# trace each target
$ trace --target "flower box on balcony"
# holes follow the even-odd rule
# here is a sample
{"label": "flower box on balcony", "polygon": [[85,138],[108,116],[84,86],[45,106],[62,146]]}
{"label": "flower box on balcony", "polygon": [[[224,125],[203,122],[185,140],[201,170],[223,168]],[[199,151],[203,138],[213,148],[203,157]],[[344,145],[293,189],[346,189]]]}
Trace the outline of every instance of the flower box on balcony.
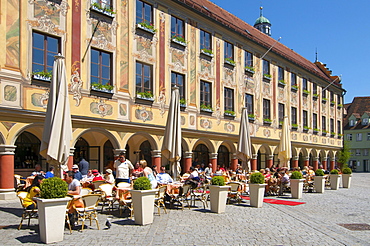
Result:
{"label": "flower box on balcony", "polygon": [[171,40],[172,42],[180,45],[186,47],[187,45],[187,43],[185,39],[181,36],[177,35],[173,35],[171,38]]}
{"label": "flower box on balcony", "polygon": [[335,101],[331,101],[330,104],[331,108],[332,107],[335,105]]}
{"label": "flower box on balcony", "polygon": [[155,34],[157,30],[157,28],[156,30],[152,24],[148,24],[144,22],[140,23],[139,22],[136,26],[137,28],[145,31],[151,34]]}
{"label": "flower box on balcony", "polygon": [[253,67],[246,66],[245,69],[246,72],[253,74],[255,73],[255,71]]}
{"label": "flower box on balcony", "polygon": [[315,100],[317,100],[319,95],[315,93],[315,94],[312,95],[312,98]]}
{"label": "flower box on balcony", "polygon": [[293,92],[297,92],[299,88],[297,85],[292,85],[291,88],[292,93]]}
{"label": "flower box on balcony", "polygon": [[225,110],[224,113],[225,116],[231,117],[235,117],[235,112],[230,110]]}
{"label": "flower box on balcony", "polygon": [[303,126],[303,132],[308,132],[310,129],[311,128],[307,126]]}
{"label": "flower box on balcony", "polygon": [[144,92],[137,92],[136,95],[136,100],[137,98],[139,103],[140,102],[146,101],[152,103],[154,102],[154,97],[152,93],[148,91]]}
{"label": "flower box on balcony", "polygon": [[298,128],[298,124],[292,124],[291,129],[292,127],[292,130],[296,131]]}
{"label": "flower box on balcony", "polygon": [[263,119],[263,123],[267,125],[271,125],[272,124],[272,120],[267,118],[265,119]]}
{"label": "flower box on balcony", "polygon": [[52,71],[42,71],[40,72],[33,72],[32,75],[32,79],[41,81],[50,82],[51,80],[52,75]]}
{"label": "flower box on balcony", "polygon": [[286,86],[286,82],[283,80],[279,80],[278,83],[279,86],[284,87]]}
{"label": "flower box on balcony", "polygon": [[322,136],[326,136],[328,132],[325,130],[322,131]]}
{"label": "flower box on balcony", "polygon": [[248,114],[248,119],[250,122],[254,122],[255,120],[255,115],[253,114]]}
{"label": "flower box on balcony", "polygon": [[326,98],[322,98],[322,103],[326,104],[325,103],[329,100]]}
{"label": "flower box on balcony", "polygon": [[270,82],[272,78],[273,77],[269,74],[263,74],[263,77],[264,81]]}
{"label": "flower box on balcony", "polygon": [[338,104],[337,107],[339,109],[343,108],[343,104]]}
{"label": "flower box on balcony", "polygon": [[235,66],[235,61],[230,58],[225,58],[224,63],[230,65],[231,66]]}
{"label": "flower box on balcony", "polygon": [[209,57],[213,58],[214,54],[213,54],[212,50],[206,49],[201,49],[200,52],[202,54]]}
{"label": "flower box on balcony", "polygon": [[213,112],[213,110],[211,106],[209,105],[201,104],[200,106],[200,110],[204,112],[211,113]]}
{"label": "flower box on balcony", "polygon": [[90,10],[96,13],[113,19],[115,15],[115,12],[110,8],[104,7],[106,8],[104,8],[97,3],[95,2],[91,5]]}
{"label": "flower box on balcony", "polygon": [[304,96],[308,96],[310,93],[311,92],[307,90],[303,90],[303,92],[302,92]]}
{"label": "flower box on balcony", "polygon": [[335,137],[336,133],[335,132],[331,132],[330,136],[331,134],[331,137]]}
{"label": "flower box on balcony", "polygon": [[320,130],[321,129],[315,128],[313,130],[313,134],[317,135]]}
{"label": "flower box on balcony", "polygon": [[113,86],[109,85],[96,84],[92,84],[91,86],[91,90],[99,91],[102,92],[109,93],[113,94],[114,93],[113,90]]}

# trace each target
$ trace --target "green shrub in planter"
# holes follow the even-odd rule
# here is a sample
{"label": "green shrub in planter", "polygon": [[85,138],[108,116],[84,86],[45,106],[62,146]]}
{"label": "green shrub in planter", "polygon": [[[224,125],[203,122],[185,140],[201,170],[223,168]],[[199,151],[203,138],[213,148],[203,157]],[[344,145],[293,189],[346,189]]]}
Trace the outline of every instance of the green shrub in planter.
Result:
{"label": "green shrub in planter", "polygon": [[214,185],[219,186],[223,186],[225,185],[225,181],[224,177],[220,176],[214,176],[211,180],[211,184]]}
{"label": "green shrub in planter", "polygon": [[263,174],[259,172],[257,172],[250,175],[250,183],[255,184],[264,184],[265,182],[265,178]]}
{"label": "green shrub in planter", "polygon": [[52,178],[44,179],[42,183],[40,184],[40,188],[41,194],[40,192],[40,197],[46,199],[63,198],[67,196],[68,190],[68,185],[65,181],[58,177],[54,177]]}
{"label": "green shrub in planter", "polygon": [[335,175],[339,174],[338,170],[334,169],[330,171],[330,174],[337,174]]}
{"label": "green shrub in planter", "polygon": [[293,171],[290,178],[293,179],[302,179],[303,177],[301,172],[297,171]]}
{"label": "green shrub in planter", "polygon": [[315,176],[324,176],[324,173],[322,169],[317,169],[315,172]]}
{"label": "green shrub in planter", "polygon": [[136,179],[133,185],[134,190],[151,190],[151,185],[150,180],[146,177],[138,177],[140,178]]}
{"label": "green shrub in planter", "polygon": [[351,168],[347,167],[345,168],[343,168],[342,173],[345,174],[352,174],[352,172]]}

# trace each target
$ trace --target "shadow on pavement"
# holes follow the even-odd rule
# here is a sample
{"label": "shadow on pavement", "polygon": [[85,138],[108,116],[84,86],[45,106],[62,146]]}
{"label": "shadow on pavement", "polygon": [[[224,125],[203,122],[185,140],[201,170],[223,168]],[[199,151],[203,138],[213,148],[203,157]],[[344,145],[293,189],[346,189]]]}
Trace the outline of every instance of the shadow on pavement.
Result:
{"label": "shadow on pavement", "polygon": [[42,244],[42,242],[40,240],[39,234],[36,232],[30,232],[30,234],[28,235],[21,236],[19,237],[14,238],[22,243],[37,243]]}
{"label": "shadow on pavement", "polygon": [[23,208],[14,208],[4,207],[0,207],[0,211],[15,215],[18,217],[21,217],[23,212]]}
{"label": "shadow on pavement", "polygon": [[128,219],[126,220],[113,221],[110,223],[120,225],[134,225],[139,226],[141,225],[135,224],[136,223],[132,220]]}

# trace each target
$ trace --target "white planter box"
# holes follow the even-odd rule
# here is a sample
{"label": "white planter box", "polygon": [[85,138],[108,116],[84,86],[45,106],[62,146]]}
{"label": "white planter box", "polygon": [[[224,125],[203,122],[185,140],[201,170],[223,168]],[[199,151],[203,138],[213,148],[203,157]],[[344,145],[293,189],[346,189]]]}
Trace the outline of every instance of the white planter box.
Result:
{"label": "white planter box", "polygon": [[230,186],[221,186],[211,185],[209,186],[210,192],[210,207],[212,212],[219,213],[224,213],[226,208],[227,196]]}
{"label": "white planter box", "polygon": [[151,224],[153,221],[154,205],[155,195],[158,190],[159,189],[154,189],[152,190],[131,190],[130,192],[132,196],[133,207],[134,211],[134,219],[136,224],[143,225]]}
{"label": "white planter box", "polygon": [[339,188],[340,181],[341,175],[335,174],[329,174],[330,180],[330,185],[332,190],[338,190]]}
{"label": "white planter box", "polygon": [[314,179],[314,188],[317,193],[324,193],[325,187],[325,176],[315,176]]}
{"label": "white planter box", "polygon": [[37,198],[38,213],[39,227],[40,240],[46,244],[51,243],[63,241],[65,224],[66,213],[66,209],[68,202],[72,198],[67,197],[65,198],[49,199],[45,199]]}
{"label": "white planter box", "polygon": [[257,207],[258,208],[262,207],[263,203],[265,188],[266,184],[249,184],[250,201],[250,205],[253,207]]}
{"label": "white planter box", "polygon": [[350,188],[351,181],[352,175],[353,174],[342,174],[342,182],[343,188]]}
{"label": "white planter box", "polygon": [[290,183],[291,193],[292,198],[297,199],[303,198],[302,197],[303,187],[305,179],[290,179]]}

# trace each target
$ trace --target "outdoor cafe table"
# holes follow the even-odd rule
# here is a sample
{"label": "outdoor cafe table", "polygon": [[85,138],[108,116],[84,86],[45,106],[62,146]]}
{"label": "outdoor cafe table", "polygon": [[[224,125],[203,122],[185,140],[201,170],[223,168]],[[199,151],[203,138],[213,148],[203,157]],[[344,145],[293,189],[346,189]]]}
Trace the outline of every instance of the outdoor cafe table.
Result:
{"label": "outdoor cafe table", "polygon": [[128,200],[126,199],[131,198],[131,193],[129,191],[132,189],[129,187],[119,187],[117,188],[116,189],[116,195],[115,199],[119,201],[122,200]]}
{"label": "outdoor cafe table", "polygon": [[167,188],[166,192],[168,195],[175,194],[179,193],[179,188],[183,186],[184,183],[178,182],[172,182],[174,183],[169,183],[167,184]]}

